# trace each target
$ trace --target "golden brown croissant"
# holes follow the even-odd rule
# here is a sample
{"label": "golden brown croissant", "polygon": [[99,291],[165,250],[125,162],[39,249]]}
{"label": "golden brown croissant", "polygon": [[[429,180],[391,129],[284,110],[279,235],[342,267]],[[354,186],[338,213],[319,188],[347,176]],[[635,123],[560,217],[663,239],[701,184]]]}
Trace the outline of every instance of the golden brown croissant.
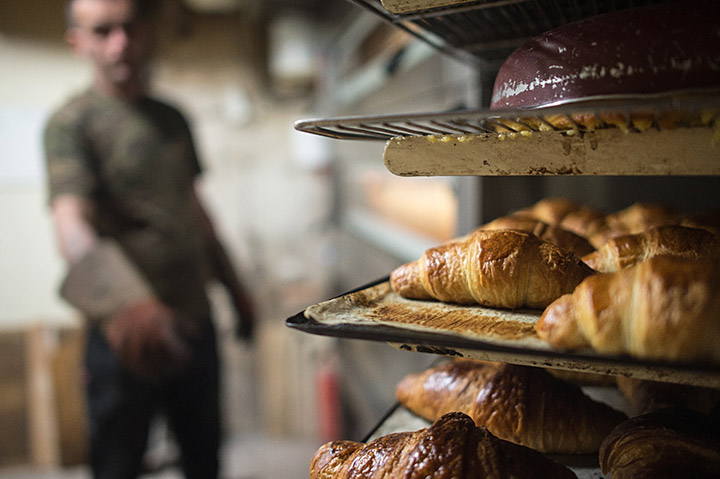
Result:
{"label": "golden brown croissant", "polygon": [[391,273],[390,284],[394,291],[406,298],[427,300],[434,299],[445,302],[461,304],[478,304],[491,307],[514,308],[522,307],[543,308],[559,296],[572,290],[581,280],[595,272],[575,255],[550,243],[539,240],[534,234],[512,230],[483,231],[478,230],[469,235],[465,240],[452,242],[428,249],[420,259],[398,267]]}
{"label": "golden brown croissant", "polygon": [[720,348],[716,347],[720,339],[720,262],[706,259],[688,259],[669,256],[656,256],[634,266],[612,273],[599,273],[586,279],[570,294],[560,297],[544,310],[536,326],[537,335],[557,349],[574,349],[591,347],[598,351],[613,354],[628,354],[638,357],[671,360],[720,363]]}
{"label": "golden brown croissant", "polygon": [[598,224],[594,230],[589,233],[588,240],[598,249],[612,239],[619,236],[631,234],[638,234],[655,227],[670,225],[679,225],[687,219],[672,208],[659,204],[638,202],[616,212],[606,215],[602,224]]}
{"label": "golden brown croissant", "polygon": [[530,232],[542,240],[547,241],[557,246],[571,251],[580,257],[596,250],[585,238],[559,226],[551,224],[528,215],[519,214],[515,214],[498,218],[482,226],[478,229],[487,230],[512,229],[522,231]]}
{"label": "golden brown croissant", "polygon": [[720,257],[720,238],[704,229],[686,227],[674,225],[668,225],[651,228],[641,233],[622,235],[611,239],[597,250],[582,257],[583,261],[598,272],[613,272],[634,265],[651,257],[664,254],[693,258],[704,256]]}
{"label": "golden brown croissant", "polygon": [[720,477],[720,425],[709,416],[692,410],[669,408],[632,418],[616,427],[603,442],[599,454],[600,465],[603,473],[612,475],[612,479],[673,479],[680,478],[707,479]]}
{"label": "golden brown croissant", "polygon": [[675,225],[693,226],[690,218],[683,215],[674,209],[661,204],[637,202],[621,210],[608,214],[587,205],[583,205],[565,198],[549,198],[540,201],[530,207],[519,211],[542,221],[562,228],[587,239],[594,248],[600,248],[611,239],[621,235],[638,234],[656,226]]}
{"label": "golden brown croissant", "polygon": [[453,360],[416,374],[407,375],[396,387],[396,397],[401,405],[423,418],[432,421],[451,411],[459,411],[469,415],[477,425],[487,427],[490,432],[499,438],[546,453],[583,454],[596,452],[607,433],[626,418],[624,414],[591,399],[577,386],[556,378],[542,368],[469,360]]}
{"label": "golden brown croissant", "polygon": [[685,217],[673,208],[661,204],[638,202],[616,212],[607,215],[607,219],[608,227],[618,233],[624,233],[635,234],[657,226],[681,224]]}
{"label": "golden brown croissant", "polygon": [[476,427],[469,417],[461,413],[451,413],[439,419],[430,426],[413,432],[392,433],[365,444],[351,441],[334,441],[321,446],[311,458],[310,467],[310,479],[520,479],[568,479],[577,477],[570,469],[547,458],[537,451],[496,438],[484,428]]}
{"label": "golden brown croissant", "polygon": [[520,214],[528,215],[546,223],[557,226],[589,240],[594,237],[605,232],[608,228],[605,213],[589,206],[580,204],[567,198],[557,197],[559,198],[547,198],[539,201],[533,205],[518,212]]}
{"label": "golden brown croissant", "polygon": [[[528,215],[546,223],[554,225],[559,225],[563,219],[570,213],[578,210],[582,208],[580,204],[568,198],[560,197],[552,197],[543,199],[532,205],[526,208],[519,210],[518,214]],[[597,215],[602,215],[598,211]]]}

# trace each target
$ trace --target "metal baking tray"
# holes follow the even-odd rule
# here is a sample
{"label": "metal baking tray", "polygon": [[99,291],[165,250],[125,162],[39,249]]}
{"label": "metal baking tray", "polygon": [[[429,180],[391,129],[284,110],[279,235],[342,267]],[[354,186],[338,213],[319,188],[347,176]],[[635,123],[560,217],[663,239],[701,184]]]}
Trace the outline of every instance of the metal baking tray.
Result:
{"label": "metal baking tray", "polygon": [[[512,311],[470,306],[460,306],[428,301],[409,300],[401,297],[390,289],[388,278],[382,279],[332,299],[311,306],[286,320],[286,326],[308,333],[343,338],[381,341],[399,349],[448,356],[465,357],[533,366],[604,374],[720,388],[720,368],[716,365],[702,365],[637,359],[632,357],[603,355],[592,351],[565,352],[555,350],[535,335],[534,325],[542,312],[537,310],[518,310]],[[444,318],[443,326],[433,325],[433,317],[453,318],[451,326]]]}
{"label": "metal baking tray", "polygon": [[[606,113],[619,114],[627,118],[627,132],[634,131],[630,119],[633,114],[652,115],[653,123],[651,130],[659,130],[658,123],[669,114],[673,115],[678,127],[693,126],[698,116],[714,113],[714,119],[720,106],[720,89],[705,90],[681,91],[653,94],[616,95],[570,100],[535,108],[519,109],[471,109],[451,111],[338,117],[334,118],[316,118],[299,120],[294,123],[294,128],[299,131],[341,140],[376,140],[383,141],[403,137],[459,135],[476,135],[496,138],[501,134],[529,132],[542,133],[555,131],[584,133],[588,130],[574,121],[574,115],[592,113],[599,117]],[[573,126],[567,128],[559,128],[552,125],[560,119]],[[596,129],[618,127],[600,123]],[[555,119],[549,123],[548,118]]]}
{"label": "metal baking tray", "polygon": [[[295,128],[300,131],[337,139],[377,140],[386,141],[383,159],[388,170],[399,176],[423,176],[606,175],[720,175],[720,89],[657,94],[604,96],[571,101],[530,109],[492,110],[486,109],[443,112],[301,120],[295,122]],[[581,124],[576,120],[589,114],[597,120],[593,125]]]}
{"label": "metal baking tray", "polygon": [[666,0],[582,0],[404,0],[350,0],[355,4],[372,12],[384,20],[406,31],[440,51],[468,62],[501,60],[526,40],[550,29],[596,15],[629,8],[670,2]]}

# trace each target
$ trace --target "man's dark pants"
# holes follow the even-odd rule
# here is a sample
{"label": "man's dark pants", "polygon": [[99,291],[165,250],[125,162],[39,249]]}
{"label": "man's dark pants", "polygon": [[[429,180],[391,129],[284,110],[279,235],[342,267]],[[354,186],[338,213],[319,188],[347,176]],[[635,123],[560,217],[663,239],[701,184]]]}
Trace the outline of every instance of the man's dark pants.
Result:
{"label": "man's dark pants", "polygon": [[215,328],[209,319],[202,338],[193,344],[195,355],[192,362],[181,375],[160,384],[151,385],[132,376],[123,369],[98,328],[89,328],[86,351],[87,391],[90,432],[90,461],[95,479],[130,479],[141,475],[150,426],[158,412],[166,416],[168,425],[179,445],[183,470],[187,479],[214,479],[218,476],[219,462],[218,454],[220,438],[219,395],[219,367]]}

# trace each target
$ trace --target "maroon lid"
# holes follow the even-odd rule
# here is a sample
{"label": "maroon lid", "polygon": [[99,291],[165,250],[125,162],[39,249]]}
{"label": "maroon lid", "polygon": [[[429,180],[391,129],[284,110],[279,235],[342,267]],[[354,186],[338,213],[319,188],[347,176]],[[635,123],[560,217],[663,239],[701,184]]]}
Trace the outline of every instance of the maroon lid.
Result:
{"label": "maroon lid", "polygon": [[496,77],[491,105],[492,109],[537,107],[567,100],[602,95],[655,93],[688,89],[720,87],[720,2],[683,2],[617,11],[571,23],[544,33],[526,42],[507,58]]}

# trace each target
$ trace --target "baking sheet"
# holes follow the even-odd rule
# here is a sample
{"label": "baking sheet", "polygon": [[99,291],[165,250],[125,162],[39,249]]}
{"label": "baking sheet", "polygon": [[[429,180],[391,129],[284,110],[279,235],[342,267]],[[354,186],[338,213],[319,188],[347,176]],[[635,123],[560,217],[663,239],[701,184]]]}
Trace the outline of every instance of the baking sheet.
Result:
{"label": "baking sheet", "polygon": [[[496,138],[502,132],[504,138],[510,138],[510,134],[564,132],[567,136],[569,131],[582,134],[589,129],[575,122],[575,115],[585,116],[590,112],[598,118],[608,115],[614,118],[612,125],[601,122],[593,127],[593,131],[605,129],[616,129],[639,133],[634,126],[634,118],[642,118],[645,122],[650,121],[651,127],[643,132],[656,131],[670,118],[677,127],[696,127],[699,122],[706,125],[703,129],[713,130],[712,126],[720,110],[720,89],[714,88],[705,90],[692,90],[647,94],[609,95],[568,100],[534,108],[510,109],[474,109],[396,114],[364,115],[306,119],[295,121],[294,128],[299,131],[337,139],[387,140],[402,137],[458,135],[478,135]],[[618,126],[624,118],[627,124],[622,128]]]}
{"label": "baking sheet", "polygon": [[[398,349],[449,356],[464,357],[543,367],[613,375],[720,388],[720,367],[644,360],[625,356],[601,355],[591,350],[568,352],[554,350],[536,335],[534,327],[542,311],[536,310],[504,310],[471,306],[461,306],[429,301],[410,300],[401,297],[391,290],[387,277],[345,294],[311,306],[304,311],[286,320],[286,326],[309,333],[344,338],[383,341]],[[441,327],[437,325],[437,318],[443,318]]]}

